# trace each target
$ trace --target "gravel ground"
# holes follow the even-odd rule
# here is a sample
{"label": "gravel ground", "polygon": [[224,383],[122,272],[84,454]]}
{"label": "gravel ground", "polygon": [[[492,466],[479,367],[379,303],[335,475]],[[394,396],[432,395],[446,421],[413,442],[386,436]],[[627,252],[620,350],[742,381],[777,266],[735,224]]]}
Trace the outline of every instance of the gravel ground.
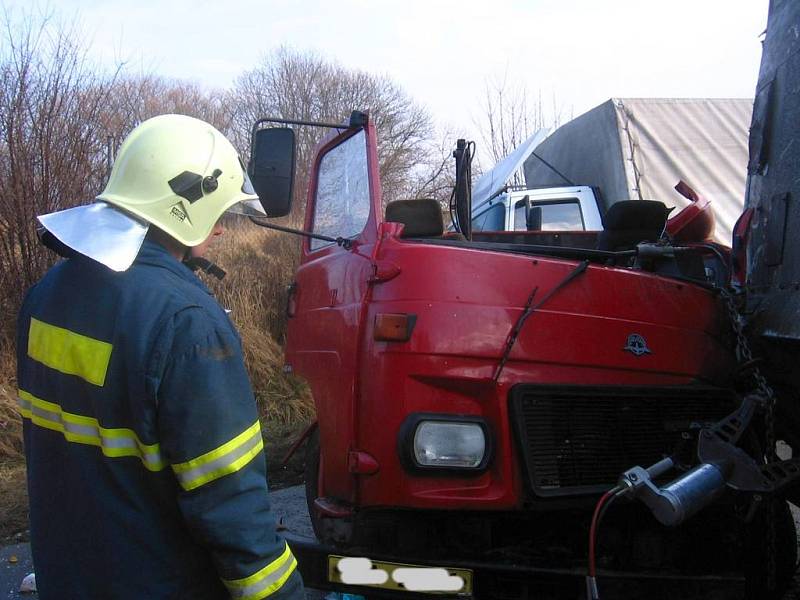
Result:
{"label": "gravel ground", "polygon": [[[38,596],[34,594],[20,595],[18,591],[20,583],[25,576],[32,571],[29,545],[25,543],[17,543],[0,548],[0,600],[14,599],[35,600]],[[312,537],[313,534],[307,512],[303,485],[270,492],[273,509],[282,527],[293,534]],[[796,576],[793,584],[782,600],[800,600],[800,577]],[[326,592],[308,589],[307,600],[325,600]],[[795,523],[800,531],[800,510],[793,508]]]}
{"label": "gravel ground", "polygon": [[33,570],[29,546],[27,543],[20,543],[0,548],[0,599],[15,598],[37,598],[36,594],[21,595],[17,593],[23,578]]}
{"label": "gravel ground", "polygon": [[[34,600],[38,598],[38,594],[22,594],[18,592],[20,584],[24,577],[33,571],[30,553],[30,547],[28,543],[17,543],[0,548],[0,600],[18,599],[27,600]],[[294,534],[314,537],[307,511],[305,497],[304,486],[294,486],[289,488],[271,492],[272,507],[281,525]],[[325,598],[326,592],[308,589],[306,596],[307,600],[321,600]]]}

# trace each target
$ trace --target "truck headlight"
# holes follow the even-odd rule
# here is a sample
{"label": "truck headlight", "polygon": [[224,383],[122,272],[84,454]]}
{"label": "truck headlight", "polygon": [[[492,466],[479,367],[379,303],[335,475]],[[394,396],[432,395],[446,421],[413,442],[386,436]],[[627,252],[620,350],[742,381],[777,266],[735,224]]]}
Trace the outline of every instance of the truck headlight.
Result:
{"label": "truck headlight", "polygon": [[414,437],[413,448],[415,461],[422,466],[468,468],[478,468],[484,460],[486,445],[486,441],[483,429],[478,423],[470,423],[422,421],[417,427]]}
{"label": "truck headlight", "polygon": [[481,471],[485,469],[490,457],[491,441],[485,421],[479,417],[416,413],[409,416],[401,428],[399,448],[404,464],[412,470],[437,470]]}

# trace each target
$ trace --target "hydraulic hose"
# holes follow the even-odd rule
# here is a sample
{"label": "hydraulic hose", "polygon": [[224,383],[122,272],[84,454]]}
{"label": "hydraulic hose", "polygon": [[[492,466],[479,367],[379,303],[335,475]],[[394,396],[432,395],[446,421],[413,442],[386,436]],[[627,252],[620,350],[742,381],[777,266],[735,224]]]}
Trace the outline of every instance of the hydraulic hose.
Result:
{"label": "hydraulic hose", "polygon": [[617,497],[624,491],[620,486],[616,486],[602,495],[595,508],[591,522],[589,533],[588,554],[588,571],[586,579],[587,595],[587,600],[599,600],[599,596],[596,579],[596,558],[595,551],[597,532],[601,521],[606,511],[613,501]]}

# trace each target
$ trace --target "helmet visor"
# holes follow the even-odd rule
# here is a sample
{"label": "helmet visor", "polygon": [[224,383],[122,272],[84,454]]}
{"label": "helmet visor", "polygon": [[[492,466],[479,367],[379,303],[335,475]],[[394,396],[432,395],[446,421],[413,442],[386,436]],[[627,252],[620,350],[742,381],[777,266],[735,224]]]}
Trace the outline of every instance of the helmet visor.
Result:
{"label": "helmet visor", "polygon": [[242,169],[243,183],[241,189],[242,193],[256,198],[241,201],[230,207],[226,212],[248,216],[267,216],[258,198],[244,165],[239,157],[239,162]]}
{"label": "helmet visor", "polygon": [[243,179],[242,192],[249,195],[257,195],[245,167],[240,158],[239,159],[240,165],[242,169]]}

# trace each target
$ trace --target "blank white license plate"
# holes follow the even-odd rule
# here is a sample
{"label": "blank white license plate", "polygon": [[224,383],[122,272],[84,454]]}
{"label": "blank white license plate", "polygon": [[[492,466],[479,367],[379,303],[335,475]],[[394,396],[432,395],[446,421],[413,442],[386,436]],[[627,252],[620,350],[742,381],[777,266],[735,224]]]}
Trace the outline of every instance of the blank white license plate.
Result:
{"label": "blank white license plate", "polygon": [[335,583],[372,587],[391,590],[433,594],[445,594],[471,597],[473,588],[473,572],[468,569],[424,566],[371,560],[363,557],[349,557],[334,555],[328,555],[328,581]]}

